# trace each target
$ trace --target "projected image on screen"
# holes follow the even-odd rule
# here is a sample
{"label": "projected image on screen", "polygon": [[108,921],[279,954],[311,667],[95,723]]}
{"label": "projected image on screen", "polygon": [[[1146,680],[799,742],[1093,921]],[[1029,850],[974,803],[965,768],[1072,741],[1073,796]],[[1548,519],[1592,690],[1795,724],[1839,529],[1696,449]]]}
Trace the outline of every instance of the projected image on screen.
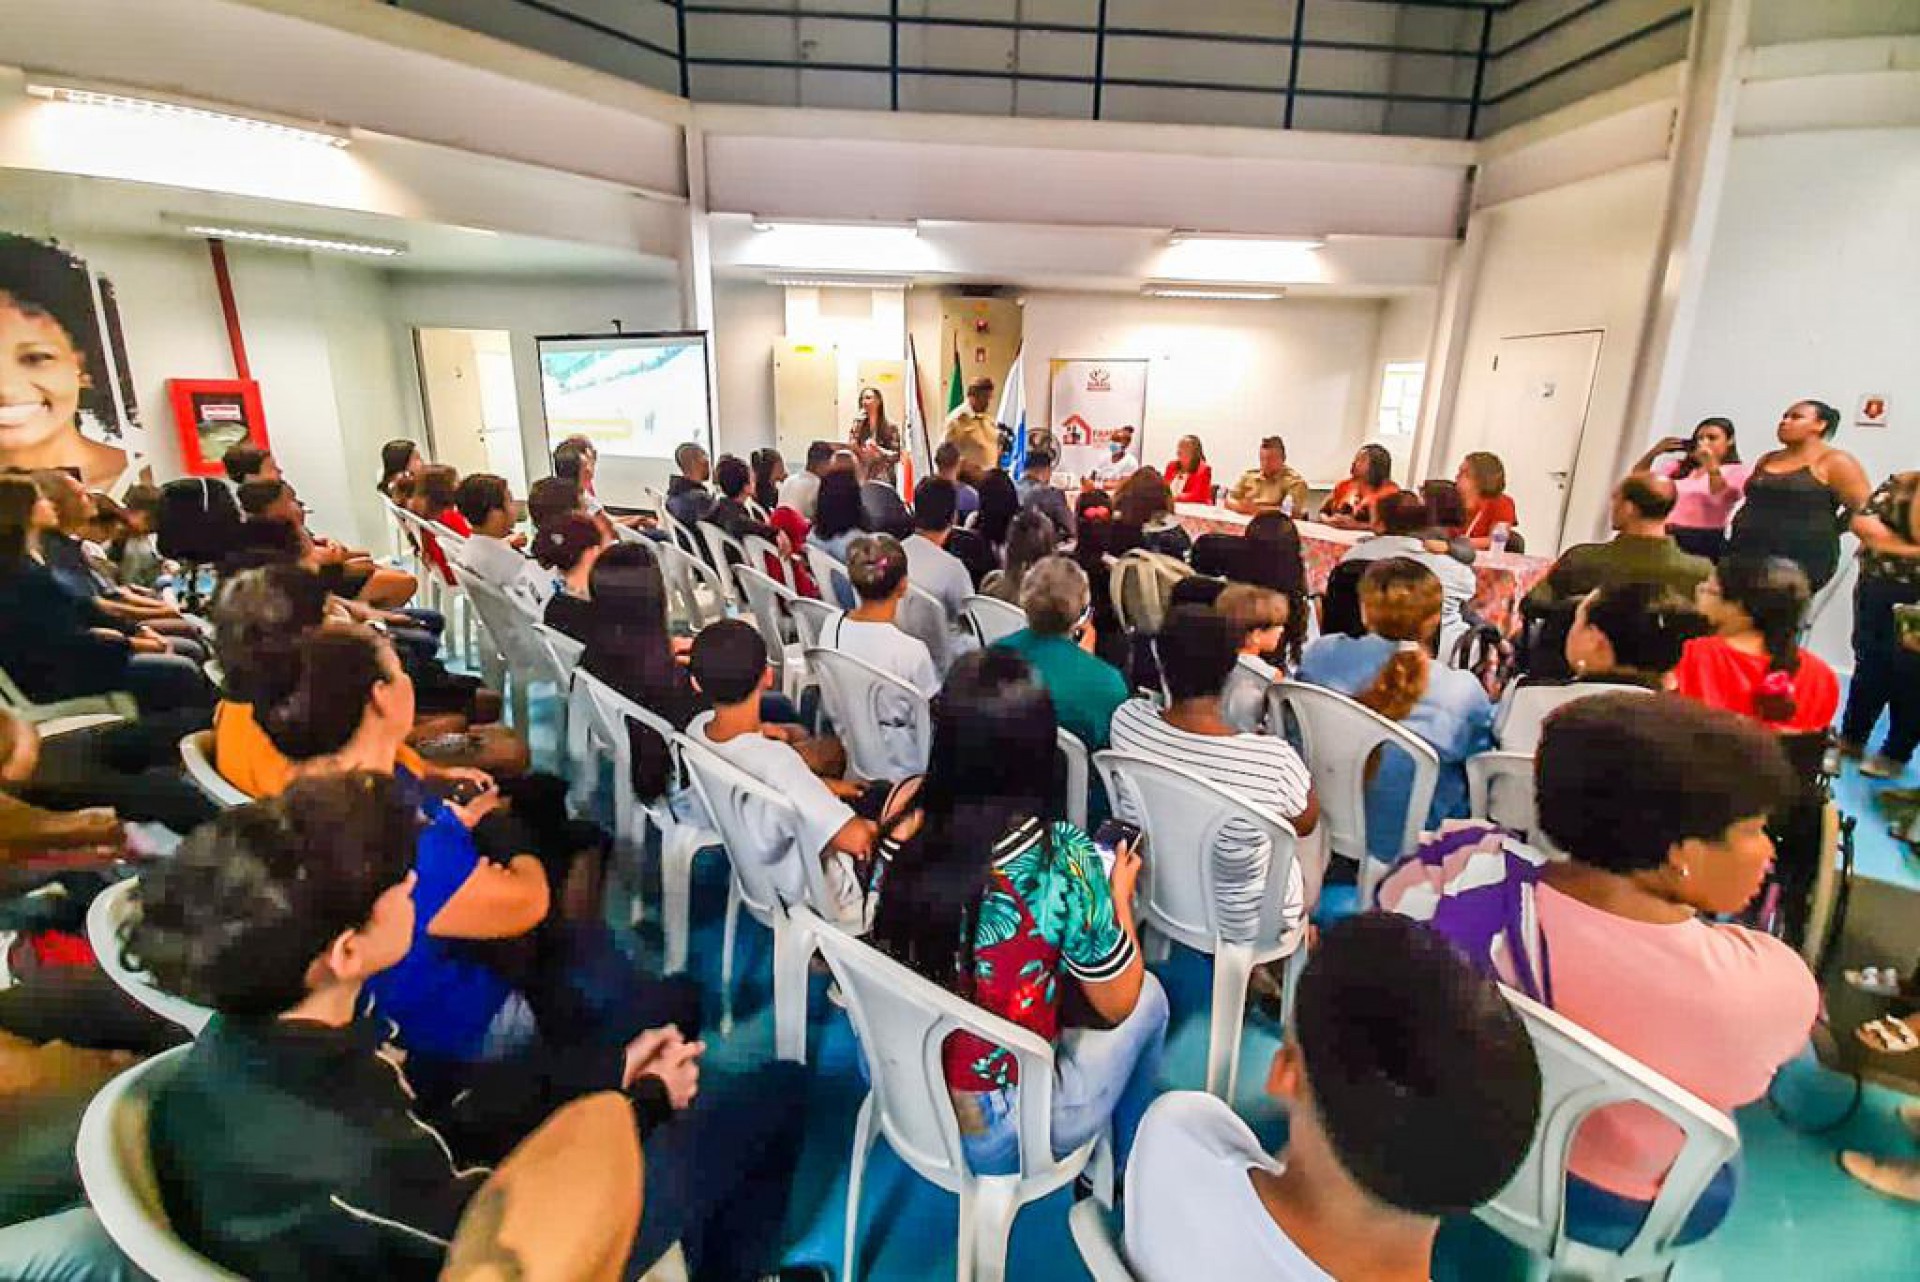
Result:
{"label": "projected image on screen", "polygon": [[670,460],[677,445],[689,441],[706,442],[708,418],[707,364],[703,337],[682,335],[662,336],[629,335],[600,338],[539,339],[542,394],[550,445],[575,435],[591,439],[602,456]]}

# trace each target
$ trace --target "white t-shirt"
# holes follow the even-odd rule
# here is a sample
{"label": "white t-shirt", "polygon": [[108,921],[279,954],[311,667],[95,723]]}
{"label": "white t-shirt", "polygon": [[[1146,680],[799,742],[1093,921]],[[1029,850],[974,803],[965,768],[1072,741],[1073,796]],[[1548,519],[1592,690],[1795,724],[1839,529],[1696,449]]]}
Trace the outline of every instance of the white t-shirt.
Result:
{"label": "white t-shirt", "polygon": [[916,533],[903,543],[908,565],[909,582],[939,600],[947,612],[950,622],[957,622],[962,618],[967,598],[973,594],[972,580],[964,564],[947,550]]}
{"label": "white t-shirt", "polygon": [[[799,858],[817,858],[856,812],[832,792],[790,744],[760,735],[741,735],[720,744],[706,735],[712,712],[698,714],[689,724],[686,735],[792,802],[798,814],[799,832],[790,831],[785,817],[769,809],[749,814],[757,849],[752,853],[769,860],[780,860],[794,847]],[[824,864],[828,890],[838,905],[842,924],[859,923],[863,896],[851,857],[835,850]],[[805,870],[791,864],[779,887],[791,903],[805,901]],[[730,851],[730,857],[743,858],[748,852]]]}
{"label": "white t-shirt", "polygon": [[[1148,758],[1188,771],[1290,820],[1304,811],[1311,793],[1311,776],[1295,750],[1283,739],[1267,734],[1242,733],[1231,736],[1199,735],[1173,727],[1147,700],[1135,698],[1117,708],[1111,724],[1110,745],[1115,750]],[[1244,820],[1234,819],[1224,827],[1212,853],[1216,890],[1221,899],[1221,929],[1230,942],[1251,942],[1257,932],[1261,895],[1272,853],[1268,839]],[[1305,928],[1304,889],[1297,858],[1282,899],[1283,938],[1296,937]],[[1137,823],[1140,814],[1133,799],[1124,793],[1115,800],[1115,813]]]}
{"label": "white t-shirt", "polygon": [[1108,460],[1094,467],[1091,472],[1091,479],[1100,486],[1105,487],[1123,482],[1141,469],[1141,461],[1130,449],[1115,459],[1110,454]]}
{"label": "white t-shirt", "polygon": [[778,505],[795,510],[810,522],[815,518],[820,478],[812,473],[803,470],[792,474],[780,485],[777,496]]}
{"label": "white t-shirt", "polygon": [[1255,1135],[1225,1102],[1205,1093],[1188,1091],[1165,1094],[1147,1110],[1127,1169],[1125,1247],[1129,1269],[1142,1282],[1193,1282],[1196,1278],[1238,1282],[1336,1282],[1294,1243],[1265,1209],[1248,1173],[1257,1169],[1279,1174],[1282,1165],[1262,1149]]}
{"label": "white t-shirt", "polygon": [[551,572],[543,569],[505,541],[476,533],[468,539],[460,554],[462,564],[478,577],[539,614],[555,590],[555,579]]}
{"label": "white t-shirt", "polygon": [[[818,645],[850,655],[906,682],[929,699],[939,690],[941,681],[926,644],[891,624],[856,621],[839,612],[823,622]],[[891,690],[879,692],[877,709],[887,761],[880,776],[895,782],[924,773],[926,767],[913,728],[918,713],[905,693]]]}

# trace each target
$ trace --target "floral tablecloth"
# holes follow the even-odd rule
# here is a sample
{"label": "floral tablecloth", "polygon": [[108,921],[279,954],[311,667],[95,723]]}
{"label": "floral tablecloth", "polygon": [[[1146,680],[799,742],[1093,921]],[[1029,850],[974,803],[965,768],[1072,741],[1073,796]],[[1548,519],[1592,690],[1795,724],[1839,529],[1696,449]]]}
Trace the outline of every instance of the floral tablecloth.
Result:
{"label": "floral tablecloth", "polygon": [[[1553,563],[1551,559],[1521,554],[1480,551],[1472,565],[1477,587],[1471,606],[1477,615],[1509,634],[1521,624],[1520,603],[1528,591],[1546,576]],[[1347,530],[1310,521],[1297,521],[1309,587],[1315,593],[1323,592],[1332,569],[1348,548],[1367,536],[1365,531]],[[1250,518],[1223,508],[1196,504],[1178,504],[1175,516],[1194,538],[1204,533],[1243,534]]]}

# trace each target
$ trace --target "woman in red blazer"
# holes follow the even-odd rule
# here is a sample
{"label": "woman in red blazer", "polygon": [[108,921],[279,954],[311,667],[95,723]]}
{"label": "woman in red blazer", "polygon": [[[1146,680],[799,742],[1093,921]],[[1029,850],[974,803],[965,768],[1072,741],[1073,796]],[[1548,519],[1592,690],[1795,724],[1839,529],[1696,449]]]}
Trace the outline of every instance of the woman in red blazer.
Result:
{"label": "woman in red blazer", "polygon": [[1165,466],[1164,477],[1177,503],[1211,504],[1214,500],[1211,468],[1205,459],[1203,446],[1198,436],[1188,435],[1179,439],[1175,459]]}

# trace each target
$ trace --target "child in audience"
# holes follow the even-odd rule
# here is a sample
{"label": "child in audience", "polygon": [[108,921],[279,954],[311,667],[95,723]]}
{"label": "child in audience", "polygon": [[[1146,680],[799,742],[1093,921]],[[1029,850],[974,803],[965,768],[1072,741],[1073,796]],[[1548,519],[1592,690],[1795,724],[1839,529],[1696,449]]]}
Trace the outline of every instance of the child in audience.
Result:
{"label": "child in audience", "polygon": [[[1569,858],[1556,863],[1481,823],[1450,825],[1382,883],[1381,906],[1432,924],[1483,971],[1534,997],[1713,1106],[1729,1112],[1761,1097],[1777,1069],[1804,1047],[1820,1001],[1815,980],[1792,948],[1769,935],[1718,919],[1741,911],[1759,892],[1775,853],[1766,829],[1769,813],[1792,795],[1794,780],[1775,738],[1749,720],[1669,694],[1608,693],[1577,700],[1548,715],[1537,756],[1537,805],[1541,830]],[[1574,1140],[1567,1185],[1569,1229],[1577,1241],[1621,1250],[1643,1221],[1682,1142],[1678,1130],[1636,1105],[1618,1105],[1590,1116]],[[1711,1233],[1732,1204],[1736,1173],[1729,1167],[1715,1177],[1678,1240],[1684,1244]]]}
{"label": "child in audience", "polygon": [[1165,1094],[1147,1113],[1127,1176],[1125,1248],[1131,1270],[1142,1282],[1180,1282],[1205,1278],[1241,1282],[1426,1282],[1441,1217],[1464,1214],[1501,1190],[1529,1150],[1540,1109],[1541,1075],[1531,1040],[1514,1009],[1438,936],[1405,920],[1369,913],[1325,929],[1301,978],[1288,1043],[1274,1055],[1266,1089],[1288,1109],[1286,1149],[1271,1157],[1227,1103],[1199,1091]]}
{"label": "child in audience", "polygon": [[[677,1240],[696,1279],[730,1282],[761,1276],[773,1258],[799,1146],[802,1112],[788,1106],[804,1075],[795,1065],[769,1065],[721,1100],[700,1081],[701,1044],[663,1026],[600,1054],[514,1064],[481,1079],[446,1113],[425,1113],[399,1060],[383,1052],[381,1024],[365,1017],[364,989],[418,948],[416,872],[408,867],[418,818],[398,781],[355,771],[302,781],[278,799],[229,811],[191,836],[176,858],[143,876],[141,912],[126,949],[160,986],[219,1011],[153,1098],[150,1139],[159,1186],[174,1230],[199,1253],[249,1278],[433,1280],[457,1262],[446,1249],[488,1171],[485,1166],[525,1137],[562,1102],[599,1091],[621,1092],[595,1108],[636,1127],[644,1141],[649,1194],[624,1275],[637,1278]],[[493,1185],[526,1165],[508,1153]]]}
{"label": "child in audience", "polygon": [[[697,689],[713,703],[713,710],[696,716],[684,731],[688,737],[791,800],[800,814],[798,834],[768,831],[764,849],[781,849],[789,838],[797,842],[800,856],[821,858],[829,889],[838,903],[840,923],[854,930],[865,929],[864,891],[855,863],[870,858],[877,829],[872,818],[857,812],[852,800],[871,816],[888,785],[866,787],[817,775],[794,745],[803,735],[798,727],[769,725],[761,719],[761,698],[773,684],[765,644],[756,628],[742,620],[722,620],[703,629],[695,639],[689,662]],[[797,903],[805,898],[804,884],[783,888]]]}
{"label": "child in audience", "polygon": [[475,575],[535,613],[543,610],[554,589],[552,577],[540,571],[519,548],[525,537],[513,534],[517,521],[514,499],[504,478],[482,472],[465,477],[456,489],[456,506],[473,532],[461,552],[461,563]]}
{"label": "child in audience", "polygon": [[[896,622],[908,588],[908,558],[901,544],[890,535],[874,535],[855,540],[848,552],[847,573],[860,603],[854,610],[830,617],[822,623],[817,645],[853,657],[903,681],[929,698],[939,691],[941,680],[926,643],[902,630]],[[889,729],[890,754],[894,763],[888,777],[901,778],[917,773],[924,767],[907,729],[913,714],[900,706],[900,698],[882,697],[881,724]]]}
{"label": "child in audience", "polygon": [[1284,670],[1275,662],[1281,658],[1290,611],[1287,597],[1273,590],[1242,583],[1231,583],[1221,592],[1213,607],[1229,621],[1240,642],[1235,670],[1223,692],[1222,709],[1225,720],[1247,731],[1259,727],[1264,722],[1267,688],[1284,677]]}
{"label": "child in audience", "polygon": [[[1151,1098],[1169,1017],[1160,983],[1145,971],[1131,904],[1142,858],[1123,842],[1109,874],[1085,832],[1047,817],[1059,811],[1052,757],[1058,729],[1050,699],[1023,658],[994,647],[958,661],[936,706],[930,766],[924,777],[904,782],[887,801],[880,850],[885,860],[872,939],[886,952],[929,979],[1056,1045],[1051,1138],[1056,1155],[1070,1151],[1112,1124],[1116,1161],[1124,1167],[1135,1129]],[[1018,1068],[1009,1052],[973,1035],[953,1034],[941,1048],[945,1074],[969,1165],[978,1174],[1007,1174],[1019,1169]],[[1066,980],[1099,1024],[1063,1033]]]}
{"label": "child in audience", "polygon": [[595,520],[580,512],[569,512],[538,525],[533,542],[533,560],[559,578],[541,614],[544,624],[584,644],[588,627],[591,575],[601,555],[612,543]]}

